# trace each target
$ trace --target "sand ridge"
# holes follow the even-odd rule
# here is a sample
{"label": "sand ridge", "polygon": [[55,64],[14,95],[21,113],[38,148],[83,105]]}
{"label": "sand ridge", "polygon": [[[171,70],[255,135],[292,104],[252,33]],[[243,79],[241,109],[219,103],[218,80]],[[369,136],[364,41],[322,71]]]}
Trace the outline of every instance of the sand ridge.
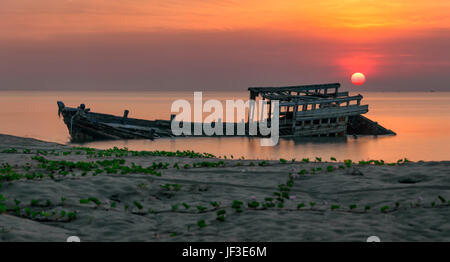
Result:
{"label": "sand ridge", "polygon": [[[0,190],[6,211],[0,214],[0,241],[65,241],[68,236],[77,235],[84,241],[365,241],[368,236],[377,235],[384,241],[450,241],[450,229],[447,222],[450,214],[450,162],[403,162],[394,165],[354,164],[348,165],[327,159],[320,162],[313,159],[308,163],[300,157],[296,160],[266,161],[179,157],[161,155],[134,155],[130,152],[112,151],[111,156],[99,155],[96,151],[12,136],[0,135],[0,152],[1,176],[21,173],[24,177],[8,181],[3,176]],[[86,167],[87,163],[95,164],[95,168]]]}

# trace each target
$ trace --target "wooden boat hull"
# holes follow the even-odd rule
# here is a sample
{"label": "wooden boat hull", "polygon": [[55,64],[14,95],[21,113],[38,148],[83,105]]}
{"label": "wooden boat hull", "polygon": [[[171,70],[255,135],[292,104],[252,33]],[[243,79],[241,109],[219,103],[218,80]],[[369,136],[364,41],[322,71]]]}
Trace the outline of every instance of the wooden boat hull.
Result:
{"label": "wooden boat hull", "polygon": [[151,121],[125,117],[119,117],[112,115],[89,112],[89,109],[81,108],[81,106],[75,109],[76,108],[65,107],[64,103],[58,101],[59,115],[63,117],[64,121],[68,129],[72,142],[83,142],[101,140],[137,139],[152,139],[160,137],[168,137],[172,136],[170,129],[170,121],[159,120]]}
{"label": "wooden boat hull", "polygon": [[[63,102],[58,102],[59,115],[62,115],[71,137],[71,142],[84,142],[102,140],[145,139],[152,139],[164,137],[175,137],[171,129],[171,121],[167,120],[145,120],[129,118],[127,109],[122,117],[107,114],[93,113],[82,104],[77,108],[66,107]],[[319,108],[315,110],[296,111],[292,112],[287,111],[281,114],[280,119],[279,133],[280,137],[336,136],[357,135],[396,135],[393,131],[389,130],[361,115],[369,111],[367,106],[360,106],[358,101],[358,105],[335,108]],[[232,124],[234,130],[237,130],[238,123],[223,123],[223,136],[226,136],[226,126]],[[249,133],[248,123],[239,123],[245,125],[245,134]],[[191,134],[194,134],[194,123],[191,123]],[[294,103],[296,107],[302,106],[302,103]],[[285,106],[292,106],[288,102]],[[203,133],[199,136],[208,136]]]}

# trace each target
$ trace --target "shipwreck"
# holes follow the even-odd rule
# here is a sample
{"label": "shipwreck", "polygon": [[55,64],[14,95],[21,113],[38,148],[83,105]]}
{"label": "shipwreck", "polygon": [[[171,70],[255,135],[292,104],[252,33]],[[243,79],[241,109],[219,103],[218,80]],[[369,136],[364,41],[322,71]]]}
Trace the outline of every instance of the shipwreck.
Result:
{"label": "shipwreck", "polygon": [[[270,106],[272,100],[278,100],[280,117],[279,122],[279,131],[280,137],[337,136],[335,137],[351,135],[355,136],[364,135],[396,135],[394,132],[369,119],[362,115],[369,111],[369,106],[361,103],[363,96],[359,94],[352,96],[347,92],[340,92],[341,85],[337,83],[326,84],[274,87],[252,87],[248,88],[251,100],[266,100]],[[92,112],[83,103],[76,108],[68,107],[62,102],[58,100],[58,115],[62,115],[73,142],[83,142],[99,140],[136,139],[152,139],[166,137],[176,137],[170,129],[175,116],[171,115],[170,120],[142,120],[128,117],[130,110],[125,110],[123,116],[117,116]],[[269,126],[271,121],[270,117],[272,109],[269,105],[267,119]],[[249,130],[248,120],[244,125],[246,130]],[[238,123],[226,123],[234,125],[237,129]],[[248,117],[250,118],[251,110],[249,110]]]}

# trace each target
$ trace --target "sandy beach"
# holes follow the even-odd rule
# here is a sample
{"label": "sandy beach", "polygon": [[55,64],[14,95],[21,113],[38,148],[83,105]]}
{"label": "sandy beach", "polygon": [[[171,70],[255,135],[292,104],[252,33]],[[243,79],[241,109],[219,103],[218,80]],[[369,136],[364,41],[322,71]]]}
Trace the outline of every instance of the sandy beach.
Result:
{"label": "sandy beach", "polygon": [[375,234],[383,241],[450,241],[450,227],[448,221],[450,214],[450,162],[417,162],[401,161],[397,163],[345,161],[339,162],[332,159],[282,159],[278,161],[244,160],[235,155],[233,159],[215,158],[207,154],[155,152],[142,152],[123,150],[98,150],[74,147],[0,134],[0,241],[66,241],[68,236],[78,236],[83,241],[364,241]]}

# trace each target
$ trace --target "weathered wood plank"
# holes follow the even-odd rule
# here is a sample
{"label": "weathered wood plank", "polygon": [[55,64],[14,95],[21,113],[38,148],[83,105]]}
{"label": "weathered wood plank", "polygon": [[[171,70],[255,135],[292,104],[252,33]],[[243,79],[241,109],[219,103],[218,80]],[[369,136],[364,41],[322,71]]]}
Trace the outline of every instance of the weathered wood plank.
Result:
{"label": "weathered wood plank", "polygon": [[333,117],[347,116],[363,114],[368,112],[368,105],[359,106],[355,105],[351,106],[350,106],[335,108],[325,108],[313,110],[297,112],[297,116],[296,120],[299,121],[304,120],[317,119]]}
{"label": "weathered wood plank", "polygon": [[312,100],[301,100],[294,102],[279,102],[280,106],[284,106],[303,105],[319,104],[334,103],[344,103],[348,102],[361,100],[363,97],[362,95],[358,95],[354,96],[345,97],[337,98],[324,98]]}
{"label": "weathered wood plank", "polygon": [[303,85],[291,86],[269,87],[249,87],[248,90],[255,93],[270,92],[274,92],[290,91],[299,92],[315,90],[322,89],[336,89],[341,87],[340,83],[330,83],[329,84],[325,84]]}

